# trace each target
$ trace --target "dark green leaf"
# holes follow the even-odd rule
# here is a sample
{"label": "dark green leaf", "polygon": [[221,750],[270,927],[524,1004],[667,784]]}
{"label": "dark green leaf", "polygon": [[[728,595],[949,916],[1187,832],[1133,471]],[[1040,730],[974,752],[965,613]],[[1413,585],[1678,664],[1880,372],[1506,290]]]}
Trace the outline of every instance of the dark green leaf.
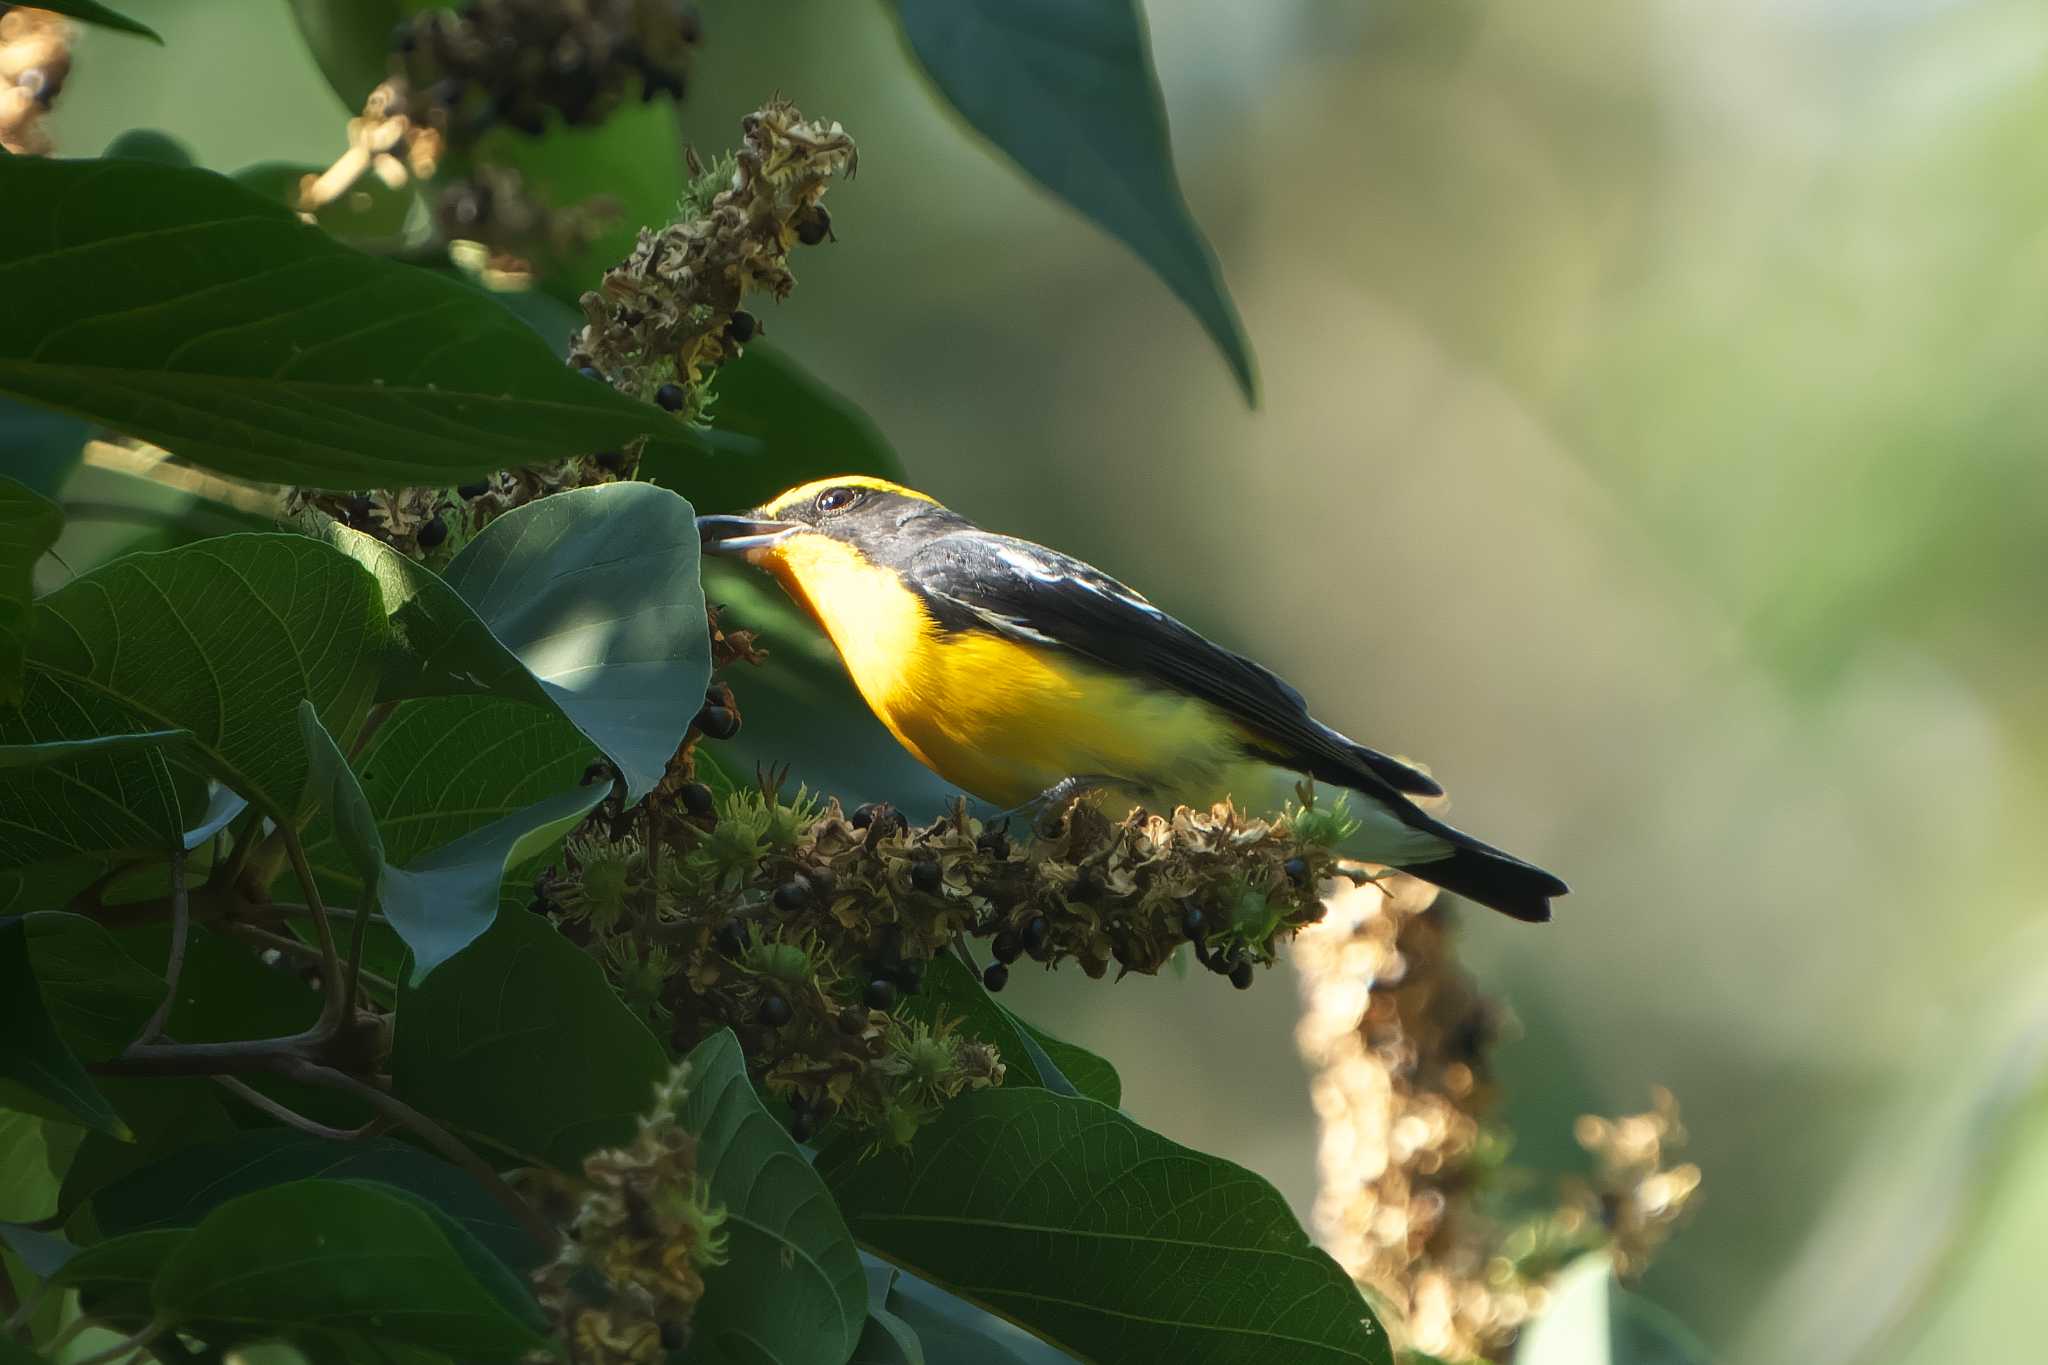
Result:
{"label": "dark green leaf", "polygon": [[191,1235],[185,1229],[166,1229],[130,1234],[81,1249],[47,1282],[52,1287],[78,1289],[83,1309],[110,1326],[134,1331],[152,1318],[151,1286]]}
{"label": "dark green leaf", "polygon": [[35,565],[57,540],[64,520],[59,506],[18,481],[0,474],[0,706],[18,705],[22,699],[23,648],[33,597],[32,575]]}
{"label": "dark green leaf", "polygon": [[299,700],[311,699],[330,733],[353,734],[370,701],[386,630],[374,582],[359,565],[327,546],[293,534],[242,534],[197,543],[163,553],[125,557],[75,580],[38,602],[29,653],[32,672],[47,675],[72,692],[98,695],[144,717],[151,727],[185,727],[215,775],[281,821],[297,823],[307,808],[307,763],[295,716]]}
{"label": "dark green leaf", "polygon": [[48,1278],[78,1253],[79,1249],[64,1238],[18,1224],[0,1223],[0,1241],[19,1258],[23,1266],[38,1278]]}
{"label": "dark green leaf", "polygon": [[290,8],[309,49],[324,76],[350,113],[359,111],[371,90],[389,75],[390,40],[396,27],[409,9],[397,0],[289,0]]}
{"label": "dark green leaf", "polygon": [[643,483],[622,483],[574,490],[532,502],[492,522],[449,563],[445,580],[534,675],[551,698],[620,769],[631,801],[657,784],[701,704],[711,668],[694,512],[687,500]]}
{"label": "dark green leaf", "polygon": [[[399,1197],[428,1213],[479,1286],[485,1289],[509,1314],[539,1332],[547,1331],[547,1323],[527,1283],[462,1223],[446,1212],[430,1194],[372,1179],[350,1177],[348,1183]],[[526,1262],[530,1269],[540,1248],[528,1243]]]}
{"label": "dark green leaf", "polygon": [[779,1365],[842,1365],[859,1340],[868,1316],[866,1282],[853,1240],[832,1198],[797,1146],[752,1090],[738,1043],[729,1031],[720,1031],[691,1051],[687,1094],[677,1118],[698,1138],[698,1167],[713,1201],[727,1210],[728,1260],[705,1273],[706,1292],[695,1313],[691,1360],[706,1365],[747,1365],[772,1361]]}
{"label": "dark green leaf", "polygon": [[843,396],[814,378],[793,358],[759,341],[718,369],[711,419],[716,431],[745,436],[760,443],[753,457],[705,462],[678,459],[669,453],[642,459],[640,476],[684,493],[705,510],[732,511],[758,505],[780,491],[814,479],[843,474],[867,474],[901,481],[905,475],[898,457],[868,417]]}
{"label": "dark green leaf", "polygon": [[820,1156],[818,1166],[862,1245],[968,1300],[1008,1318],[1083,1361],[1199,1360],[1211,1365],[1239,1362],[1389,1362],[1388,1342],[1346,1274],[1310,1242],[1277,1192],[1261,1178],[1229,1162],[1180,1147],[1097,1102],[1025,1087],[964,1094],[917,1137],[913,1150],[861,1161],[859,1141],[845,1141]]}
{"label": "dark green leaf", "polygon": [[330,831],[334,845],[356,873],[362,892],[358,909],[366,913],[373,909],[379,899],[385,863],[384,849],[373,812],[349,763],[322,723],[310,701],[302,700],[297,708],[301,737],[305,746],[314,807],[325,813],[325,828]]}
{"label": "dark green leaf", "polygon": [[190,149],[171,135],[155,129],[138,128],[125,131],[115,137],[101,153],[102,158],[140,160],[171,167],[191,167],[195,161]]}
{"label": "dark green leaf", "polygon": [[351,249],[225,176],[135,162],[67,162],[18,157],[0,161],[0,291],[10,303],[0,318],[0,390],[137,434],[193,461],[249,477],[339,488],[442,483],[646,438],[650,449],[680,451],[702,446],[683,423],[570,371],[506,311],[472,288]]}
{"label": "dark green leaf", "polygon": [[[354,187],[312,213],[313,221],[323,230],[338,239],[368,250],[395,250],[414,245],[432,229],[416,187],[393,190],[367,171]],[[262,162],[235,172],[231,178],[274,203],[297,211],[302,183],[326,168],[287,162]]]}
{"label": "dark green leaf", "polygon": [[109,1236],[156,1227],[191,1227],[228,1199],[290,1181],[311,1178],[376,1181],[426,1199],[515,1271],[528,1271],[540,1264],[543,1252],[493,1197],[466,1173],[416,1147],[384,1137],[344,1143],[279,1129],[260,1129],[239,1134],[222,1141],[186,1147],[104,1186],[92,1198],[92,1211],[100,1232]]}
{"label": "dark green leaf", "polygon": [[30,960],[25,922],[20,916],[0,920],[0,1037],[7,1045],[0,1053],[0,1105],[76,1122],[115,1136],[127,1136],[126,1126],[96,1088],[49,1018]]}
{"label": "dark green leaf", "polygon": [[923,1346],[927,1365],[1069,1365],[1075,1358],[1037,1339],[1020,1328],[913,1275],[898,1275],[888,1299],[889,1306],[907,1326],[915,1329]]}
{"label": "dark green leaf", "polygon": [[1256,401],[1256,384],[1250,350],[1214,257],[1186,206],[1174,170],[1166,119],[1138,0],[896,0],[910,47],[941,92],[962,116],[1033,178],[1130,246],[1187,305],[1223,352],[1248,400]]}
{"label": "dark green leaf", "polygon": [[37,6],[85,22],[148,38],[162,45],[162,39],[154,30],[94,0],[38,0]]}
{"label": "dark green leaf", "polygon": [[73,1155],[61,1185],[59,1215],[68,1219],[94,1192],[187,1146],[223,1141],[237,1131],[221,1102],[226,1092],[205,1079],[105,1078],[100,1083],[103,1092],[134,1131],[134,1140],[125,1142],[89,1132]]}
{"label": "dark green leaf", "polygon": [[429,1114],[566,1169],[575,1169],[592,1148],[626,1142],[667,1066],[663,1047],[615,995],[597,963],[560,936],[542,915],[508,914],[425,983],[403,990],[392,1067],[395,1093]]}
{"label": "dark green leaf", "polygon": [[87,424],[74,417],[0,399],[0,470],[47,497],[56,497],[80,461],[88,430]]}
{"label": "dark green leaf", "polygon": [[1011,1011],[1011,1017],[1057,1070],[1062,1073],[1080,1095],[1117,1108],[1121,1103],[1121,1079],[1114,1066],[1105,1059],[1083,1048],[1054,1037]]}
{"label": "dark green leaf", "polygon": [[[59,1180],[51,1173],[51,1155],[46,1135],[51,1126],[34,1115],[0,1108],[0,1222],[16,1223],[40,1221],[54,1213],[58,1203]],[[60,1126],[60,1131],[77,1132],[67,1126]]]}
{"label": "dark green leaf", "polygon": [[25,917],[29,951],[49,1018],[75,1053],[88,1061],[106,1061],[132,1042],[167,990],[164,979],[132,958],[99,923],[75,913],[43,912]]}
{"label": "dark green leaf", "polygon": [[1514,1355],[1515,1365],[1705,1365],[1709,1355],[1693,1335],[1662,1309],[1614,1283],[1611,1258],[1603,1251],[1581,1257],[1561,1273],[1551,1287],[1547,1310],[1524,1330]]}
{"label": "dark green leaf", "polygon": [[288,1335],[301,1328],[351,1333],[485,1358],[511,1358],[542,1343],[540,1334],[481,1286],[434,1216],[399,1194],[355,1182],[304,1180],[240,1196],[211,1211],[167,1260],[153,1287],[158,1311],[179,1320],[226,1321]]}

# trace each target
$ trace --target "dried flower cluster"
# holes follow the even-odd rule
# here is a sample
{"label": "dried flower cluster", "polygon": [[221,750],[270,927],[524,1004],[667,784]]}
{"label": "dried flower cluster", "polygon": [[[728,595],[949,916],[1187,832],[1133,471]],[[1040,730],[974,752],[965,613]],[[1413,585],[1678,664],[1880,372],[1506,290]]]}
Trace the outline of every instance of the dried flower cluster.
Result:
{"label": "dried flower cluster", "polygon": [[381,540],[410,557],[432,564],[443,563],[495,518],[538,498],[570,489],[630,479],[635,462],[624,452],[609,451],[557,461],[547,465],[502,471],[454,489],[418,487],[347,492],[295,487],[286,491],[283,511],[287,519],[299,520],[310,510]]}
{"label": "dried flower cluster", "polygon": [[574,1204],[566,1219],[566,1237],[556,1258],[534,1274],[538,1298],[575,1365],[651,1365],[688,1345],[690,1319],[704,1291],[703,1271],[723,1261],[725,1211],[713,1205],[696,1172],[697,1140],[678,1123],[677,1114],[687,1092],[688,1066],[680,1063],[660,1087],[630,1146],[596,1151],[585,1159],[583,1187],[569,1192]]}
{"label": "dried flower cluster", "polygon": [[48,154],[52,144],[40,123],[63,87],[71,66],[72,26],[58,14],[30,7],[0,4],[0,147],[13,154],[38,156]]}
{"label": "dried flower cluster", "polygon": [[1339,870],[1333,847],[1350,828],[1340,806],[1308,806],[1260,821],[1225,805],[1162,816],[1138,809],[1115,821],[1087,802],[1058,813],[1030,838],[970,818],[963,802],[929,826],[915,827],[887,805],[844,812],[836,802],[782,797],[778,779],[719,793],[692,781],[667,784],[636,813],[594,815],[537,888],[537,907],[550,912],[604,964],[626,1000],[683,1051],[718,1027],[733,1026],[765,1087],[789,1100],[800,1133],[839,1113],[886,1141],[905,1141],[947,1096],[1000,1078],[994,1050],[954,1034],[942,1018],[929,1028],[898,1012],[935,957],[967,938],[985,939],[995,960],[982,975],[987,988],[1002,989],[1014,962],[1027,955],[1049,967],[1073,959],[1089,974],[1158,971],[1182,945],[1242,989],[1288,936],[1323,913],[1317,886]]}
{"label": "dried flower cluster", "polygon": [[1658,1090],[1654,1112],[1615,1120],[1581,1119],[1577,1136],[1599,1161],[1591,1178],[1567,1182],[1557,1203],[1516,1216],[1499,1213],[1528,1175],[1507,1170],[1508,1138],[1488,1121],[1499,1096],[1488,1063],[1504,1017],[1457,964],[1449,921],[1431,885],[1398,873],[1331,898],[1329,917],[1296,940],[1305,1004],[1296,1040],[1312,1072],[1312,1097],[1320,1123],[1320,1192],[1313,1219],[1320,1240],[1382,1308],[1408,1346],[1447,1361],[1505,1360],[1523,1326],[1543,1309],[1549,1279],[1574,1255],[1604,1246],[1622,1274],[1637,1274],[1683,1213],[1700,1180],[1697,1167],[1663,1165],[1683,1136],[1670,1094]]}
{"label": "dried flower cluster", "polygon": [[[814,245],[830,238],[830,218],[820,201],[832,176],[854,173],[858,159],[853,141],[836,122],[807,122],[792,104],[774,100],[742,120],[743,144],[730,159],[697,178],[682,220],[660,229],[643,229],[629,258],[605,274],[601,287],[580,297],[587,323],[571,341],[570,364],[592,367],[627,394],[696,412],[703,378],[754,336],[760,324],[740,307],[746,294],[760,290],[782,300],[795,286],[788,255],[797,244]],[[668,388],[678,388],[673,401],[662,397]]]}

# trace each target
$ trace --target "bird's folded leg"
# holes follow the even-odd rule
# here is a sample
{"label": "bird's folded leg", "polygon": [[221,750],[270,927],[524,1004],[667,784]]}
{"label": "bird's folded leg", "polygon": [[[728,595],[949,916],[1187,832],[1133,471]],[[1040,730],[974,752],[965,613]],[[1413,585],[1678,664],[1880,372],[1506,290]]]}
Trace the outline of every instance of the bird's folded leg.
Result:
{"label": "bird's folded leg", "polygon": [[1052,832],[1047,826],[1056,828],[1058,820],[1072,804],[1094,790],[1107,787],[1131,785],[1122,779],[1102,773],[1066,776],[1023,804],[1000,813],[999,818],[1006,818],[1035,810],[1034,829],[1043,834]]}

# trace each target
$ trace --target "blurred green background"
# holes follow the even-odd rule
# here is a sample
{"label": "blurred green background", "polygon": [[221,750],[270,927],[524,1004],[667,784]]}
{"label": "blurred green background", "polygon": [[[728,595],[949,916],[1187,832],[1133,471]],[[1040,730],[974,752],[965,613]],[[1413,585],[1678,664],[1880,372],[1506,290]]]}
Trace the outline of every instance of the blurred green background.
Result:
{"label": "blurred green background", "polygon": [[[2048,388],[2039,375],[2048,323],[2048,8],[2021,0],[1725,0],[1711,5],[1451,0],[1150,0],[1147,7],[1188,198],[1214,242],[1258,354],[1264,402],[1248,412],[1196,324],[1127,252],[1025,182],[940,111],[876,3],[711,1],[687,137],[710,153],[771,90],[845,124],[862,145],[860,177],[831,197],[838,245],[803,256],[797,295],[765,316],[772,339],[867,410],[923,487],[979,520],[1078,552],[1298,682],[1330,723],[1434,767],[1465,825],[1566,875],[1576,889],[1548,929],[1468,917],[1469,962],[1521,1021],[1503,1062],[1520,1157],[1567,1167],[1573,1114],[1641,1109],[1659,1081],[1678,1094],[1706,1180],[1701,1203],[1646,1285],[1732,1361],[2021,1359],[2048,1331],[2034,1272],[2048,1262],[2047,937],[2038,928],[2048,817]],[[1283,974],[1241,997],[1201,975],[1109,985],[1027,975],[1012,988],[1026,1010],[1120,1063],[1130,1109],[1158,1131],[1263,1171],[1305,1212],[1314,1190],[1313,1124],[1289,1037],[1296,1004]],[[323,164],[341,149],[344,111],[298,46],[284,0],[127,0],[169,46],[89,31],[52,125],[61,153],[92,155],[126,127],[165,127],[220,170],[276,158]]]}

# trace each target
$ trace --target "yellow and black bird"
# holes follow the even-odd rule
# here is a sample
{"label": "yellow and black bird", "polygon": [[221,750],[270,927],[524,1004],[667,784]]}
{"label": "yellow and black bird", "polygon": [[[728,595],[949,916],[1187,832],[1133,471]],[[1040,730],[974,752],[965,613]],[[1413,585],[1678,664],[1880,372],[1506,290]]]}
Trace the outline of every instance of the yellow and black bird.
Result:
{"label": "yellow and black bird", "polygon": [[749,513],[697,519],[705,551],[740,557],[772,574],[827,632],[873,713],[918,760],[970,794],[1005,808],[1100,787],[1144,801],[1205,806],[1228,795],[1254,810],[1277,804],[1302,774],[1362,796],[1361,828],[1345,850],[1364,860],[1390,865],[1521,920],[1548,920],[1550,898],[1568,890],[1561,880],[1435,819],[1407,798],[1441,794],[1431,777],[1315,721],[1299,693],[1267,669],[1206,639],[1118,581],[1065,554],[977,527],[922,493],[875,477],[844,476],[795,487]]}

